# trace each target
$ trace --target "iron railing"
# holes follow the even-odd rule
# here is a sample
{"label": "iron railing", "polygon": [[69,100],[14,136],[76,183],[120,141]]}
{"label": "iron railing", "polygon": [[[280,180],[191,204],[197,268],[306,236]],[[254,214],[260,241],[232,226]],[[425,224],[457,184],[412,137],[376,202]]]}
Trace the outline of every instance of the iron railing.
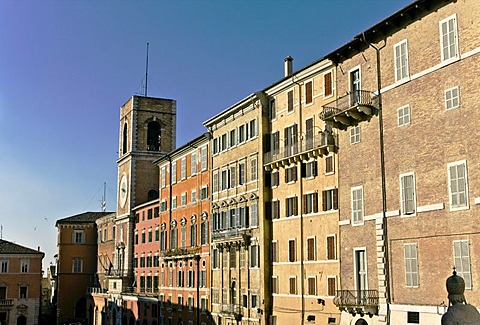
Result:
{"label": "iron railing", "polygon": [[221,307],[221,312],[225,314],[229,314],[231,315],[238,314],[242,314],[242,306],[238,304],[222,304]]}
{"label": "iron railing", "polygon": [[332,145],[337,146],[337,140],[336,136],[329,132],[322,131],[312,136],[306,136],[301,138],[297,141],[291,144],[273,150],[264,154],[264,163],[269,163],[278,160],[287,158],[316,149]]}
{"label": "iron railing", "polygon": [[103,294],[108,292],[107,288],[95,287],[88,287],[87,289],[87,293],[90,294]]}
{"label": "iron railing", "polygon": [[13,299],[0,299],[0,307],[9,307],[13,306]]}
{"label": "iron railing", "polygon": [[212,235],[212,240],[219,240],[229,238],[237,237],[241,237],[244,233],[246,229],[247,228],[232,228],[230,229],[224,229],[214,230],[211,235]]}
{"label": "iron railing", "polygon": [[340,97],[334,101],[330,103],[323,106],[323,110],[319,115],[322,120],[325,120],[331,117],[340,113],[348,110],[356,106],[364,106],[373,107],[378,109],[378,96],[373,94],[371,91],[362,90],[358,90],[348,93],[347,95]]}
{"label": "iron railing", "polygon": [[334,304],[338,307],[350,307],[373,306],[378,306],[379,302],[378,290],[337,290],[336,295],[334,299]]}
{"label": "iron railing", "polygon": [[161,252],[162,256],[165,257],[171,257],[189,255],[200,253],[201,249],[201,247],[197,246],[193,247],[179,248],[169,249]]}

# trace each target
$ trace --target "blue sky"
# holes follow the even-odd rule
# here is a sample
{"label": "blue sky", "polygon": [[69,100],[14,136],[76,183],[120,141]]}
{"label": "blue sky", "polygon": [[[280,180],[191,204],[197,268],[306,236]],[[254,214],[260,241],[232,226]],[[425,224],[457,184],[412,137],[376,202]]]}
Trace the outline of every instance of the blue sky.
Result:
{"label": "blue sky", "polygon": [[407,5],[414,0],[364,0],[244,1],[180,1],[2,0],[0,6],[0,220],[3,238],[33,248],[40,246],[45,253],[44,267],[51,262],[56,251],[56,220],[86,211],[100,211],[103,183],[107,182],[107,209],[114,212],[116,204],[118,132],[119,107],[133,95],[141,94],[144,82],[146,43],[150,42],[148,96],[177,99],[177,146],[204,133],[202,122],[252,93],[282,78],[284,57],[291,55],[294,59],[294,71],[307,65],[349,41],[356,35]]}

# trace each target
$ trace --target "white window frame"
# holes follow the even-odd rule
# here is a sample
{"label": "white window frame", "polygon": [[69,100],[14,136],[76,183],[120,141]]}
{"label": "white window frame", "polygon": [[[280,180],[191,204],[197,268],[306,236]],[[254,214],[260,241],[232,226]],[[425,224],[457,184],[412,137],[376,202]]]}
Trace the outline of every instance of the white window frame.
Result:
{"label": "white window frame", "polygon": [[[469,209],[469,205],[468,184],[468,180],[467,165],[466,160],[462,160],[455,162],[449,163],[447,167],[448,181],[449,197],[450,211],[453,211]],[[450,173],[451,168],[461,166],[459,165],[464,165],[463,171],[464,169],[464,184],[465,194],[464,192],[465,200],[465,204],[461,205],[460,204],[454,205],[453,204],[453,195],[459,195],[459,193],[452,193],[452,186],[451,171]],[[458,187],[458,184],[455,185]]]}
{"label": "white window frame", "polygon": [[469,240],[458,240],[453,242],[453,252],[454,264],[456,269],[457,275],[461,276],[465,280],[465,289],[472,289],[472,276],[471,271],[470,248],[470,244]]}
{"label": "white window frame", "polygon": [[368,290],[369,289],[368,282],[368,255],[367,248],[365,247],[354,247],[353,252],[354,271],[353,275],[354,279],[354,288],[358,288],[359,285],[357,281],[358,279],[357,277],[358,269],[356,257],[358,251],[364,251],[365,253],[365,258],[364,262],[365,266],[365,278],[367,279],[364,290]]}
{"label": "white window frame", "polygon": [[[394,49],[393,53],[394,55],[395,71],[395,81],[399,82],[408,78],[409,77],[409,73],[408,50],[408,42],[406,38],[400,42],[394,45]],[[402,49],[406,49],[403,54]],[[399,51],[400,53],[396,52]]]}
{"label": "white window frame", "polygon": [[219,192],[219,170],[214,170],[212,173],[212,192],[215,193]]}
{"label": "white window frame", "polygon": [[[444,90],[445,108],[447,110],[452,110],[456,108],[460,107],[460,90],[458,86],[457,86]],[[454,92],[456,92],[455,96],[454,97]]]}
{"label": "white window frame", "polygon": [[[400,198],[400,207],[401,215],[404,216],[416,216],[417,212],[416,195],[416,188],[415,173],[413,172],[408,172],[410,173],[406,173],[400,174],[399,178]],[[406,211],[406,199],[405,195],[406,195],[405,183],[404,180],[408,177],[412,177],[412,193],[413,207],[413,211]]]}
{"label": "white window frame", "polygon": [[419,287],[419,278],[418,255],[418,247],[417,243],[411,243],[407,244],[404,244],[404,251],[405,273],[405,281],[406,287],[415,288]]}
{"label": "white window frame", "polygon": [[197,199],[197,196],[196,189],[192,189],[191,194],[191,203],[196,203]]}
{"label": "white window frame", "polygon": [[[458,15],[454,14],[444,19],[439,22],[440,49],[441,53],[441,61],[455,60],[459,57],[458,34],[457,20],[457,16]],[[446,55],[445,51],[446,47],[444,43],[444,38],[443,23],[448,29],[449,23],[453,19],[453,23],[452,30],[446,31],[449,33],[453,33],[454,40],[447,39],[448,55]],[[452,49],[455,53],[451,53]],[[453,44],[453,49],[452,47]]]}
{"label": "white window frame", "polygon": [[173,196],[172,199],[172,204],[171,208],[172,210],[177,208],[177,196]]}
{"label": "white window frame", "polygon": [[350,144],[356,144],[361,142],[361,130],[360,125],[356,125],[358,126],[351,127],[350,130]]}
{"label": "white window frame", "polygon": [[[84,230],[80,230],[76,229],[78,230],[74,230],[72,234],[72,243],[77,244],[81,244],[85,243],[85,234]],[[77,235],[80,235],[80,240],[78,240]]]}
{"label": "white window frame", "polygon": [[308,178],[314,178],[317,176],[318,172],[318,164],[316,160],[312,160],[305,163],[305,177]]}
{"label": "white window frame", "polygon": [[186,179],[187,175],[186,170],[186,157],[182,157],[181,160],[181,180],[182,180]]}
{"label": "white window frame", "polygon": [[[356,186],[351,188],[351,205],[352,217],[351,215],[352,221],[352,225],[354,226],[359,225],[363,225],[364,223],[364,203],[363,186]],[[361,195],[361,199],[357,199],[361,205],[360,209],[354,209],[354,192],[358,192],[356,191],[360,191]],[[356,218],[356,217],[357,212],[361,214],[360,218]]]}
{"label": "white window frame", "polygon": [[193,152],[192,152],[190,156],[191,160],[190,171],[190,175],[195,175],[197,170],[197,152],[195,151]]}
{"label": "white window frame", "polygon": [[[317,256],[316,247],[317,245],[315,236],[309,236],[308,238],[307,236],[305,243],[306,243],[305,250],[305,260],[308,261],[315,261],[317,260]],[[309,239],[313,239],[313,259],[310,259],[308,258],[309,254],[309,250],[308,241]]]}
{"label": "white window frame", "polygon": [[29,273],[30,270],[29,265],[29,260],[25,259],[22,259],[21,262],[20,272],[23,273]]}
{"label": "white window frame", "polygon": [[181,192],[181,206],[185,206],[187,203],[187,192],[183,192],[182,194]]}
{"label": "white window frame", "polygon": [[9,271],[9,261],[7,260],[0,260],[0,273],[8,273]]}
{"label": "white window frame", "polygon": [[174,184],[177,182],[177,161],[173,161],[171,167],[171,183]]}
{"label": "white window frame", "polygon": [[408,104],[397,109],[397,117],[398,127],[409,125],[411,120],[410,105],[408,105]]}
{"label": "white window frame", "polygon": [[251,158],[250,159],[250,181],[257,181],[258,179],[258,172],[257,157],[253,157]]}
{"label": "white window frame", "polygon": [[162,167],[161,168],[161,187],[164,188],[166,187],[166,167],[164,166]]}
{"label": "white window frame", "polygon": [[200,149],[201,151],[201,171],[203,171],[207,170],[208,166],[208,153],[207,146],[205,146]]}
{"label": "white window frame", "polygon": [[317,211],[318,209],[318,195],[314,195],[317,193],[313,192],[311,193],[306,193],[305,196],[305,206],[304,208],[305,214],[310,214],[315,213],[315,198],[317,198]]}

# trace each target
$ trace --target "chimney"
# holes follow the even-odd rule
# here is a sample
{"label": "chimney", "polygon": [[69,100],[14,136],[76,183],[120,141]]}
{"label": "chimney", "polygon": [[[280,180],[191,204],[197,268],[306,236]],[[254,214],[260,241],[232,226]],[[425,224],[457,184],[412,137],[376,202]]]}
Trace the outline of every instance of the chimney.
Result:
{"label": "chimney", "polygon": [[291,56],[287,56],[284,60],[284,77],[287,77],[291,75],[293,71],[293,59]]}

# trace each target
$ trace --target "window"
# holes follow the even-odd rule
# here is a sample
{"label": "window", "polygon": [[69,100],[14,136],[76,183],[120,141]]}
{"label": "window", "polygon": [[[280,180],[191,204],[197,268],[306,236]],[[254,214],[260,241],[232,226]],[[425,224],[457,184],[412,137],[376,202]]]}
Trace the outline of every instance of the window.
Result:
{"label": "window", "polygon": [[285,181],[286,183],[295,182],[297,179],[297,168],[298,167],[295,166],[291,167],[285,168]]}
{"label": "window", "polygon": [[332,154],[331,156],[329,156],[325,157],[325,174],[329,174],[334,173],[334,158]]}
{"label": "window", "polygon": [[202,312],[205,312],[207,308],[207,298],[201,298],[201,302],[200,307]]}
{"label": "window", "polygon": [[186,248],[186,228],[187,227],[183,226],[181,228],[181,246],[182,248]]}
{"label": "window", "polygon": [[459,86],[445,90],[445,106],[446,110],[456,108],[460,106],[459,90]]}
{"label": "window", "polygon": [[208,164],[207,147],[202,147],[201,150],[201,170],[203,171],[207,170]]}
{"label": "window", "polygon": [[442,61],[448,60],[454,58],[458,56],[458,43],[457,26],[456,15],[453,15],[441,21],[440,22],[440,35],[441,57]]}
{"label": "window", "polygon": [[160,234],[161,235],[160,238],[160,249],[162,250],[166,250],[167,236],[167,232],[164,230],[162,230]]}
{"label": "window", "polygon": [[195,272],[192,270],[188,270],[187,275],[187,287],[194,287],[195,285]]}
{"label": "window", "polygon": [[240,249],[240,266],[242,269],[246,267],[246,263],[245,258],[246,256],[245,251],[244,249]]}
{"label": "window", "polygon": [[236,187],[236,166],[231,166],[230,169],[230,188],[232,188]]}
{"label": "window", "polygon": [[355,126],[350,129],[350,143],[353,144],[359,143],[361,139],[360,128],[360,126]]}
{"label": "window", "polygon": [[415,181],[413,172],[412,173],[400,175],[401,205],[401,211],[402,215],[411,215],[415,214],[416,210],[415,193]]}
{"label": "window", "polygon": [[463,278],[465,282],[465,289],[472,289],[472,283],[470,263],[469,246],[469,240],[463,240],[461,241],[453,241],[454,264],[456,269],[457,274]]}
{"label": "window", "polygon": [[[72,239],[73,243],[80,244],[78,243],[83,243],[85,242],[84,231],[82,230],[74,230],[73,233],[73,237]],[[103,239],[106,240],[106,238]]]}
{"label": "window", "polygon": [[190,158],[190,173],[191,175],[195,175],[196,174],[197,166],[197,157],[196,152],[192,152]]}
{"label": "window", "polygon": [[334,277],[328,277],[327,280],[327,295],[330,296],[335,296],[336,292],[336,278]]}
{"label": "window", "polygon": [[273,172],[266,173],[266,175],[265,179],[266,183],[265,185],[268,187],[275,187],[279,185],[279,172],[277,171],[271,171]]}
{"label": "window", "polygon": [[245,125],[242,125],[238,127],[237,138],[237,143],[243,143],[245,140]]}
{"label": "window", "polygon": [[338,189],[334,188],[336,189],[331,189],[322,191],[322,210],[324,211],[337,210],[338,208]]}
{"label": "window", "polygon": [[251,297],[251,308],[257,308],[258,306],[258,296],[256,294],[252,294]]}
{"label": "window", "polygon": [[313,81],[309,81],[305,83],[305,103],[308,104],[312,103],[313,101]]}
{"label": "window", "polygon": [[395,77],[396,81],[398,81],[408,77],[409,73],[408,68],[408,49],[407,40],[405,40],[399,43],[398,43],[394,46],[395,66]]}
{"label": "window", "polygon": [[195,203],[196,201],[196,190],[192,190],[191,193],[191,203]]}
{"label": "window", "polygon": [[281,132],[277,131],[270,134],[270,149],[273,154],[274,155],[275,155],[279,153],[280,143],[280,133]]}
{"label": "window", "polygon": [[181,160],[181,180],[186,179],[186,157],[183,157]]}
{"label": "window", "polygon": [[419,312],[414,312],[408,311],[407,314],[407,324],[420,324],[420,319],[419,321],[420,316]]}
{"label": "window", "polygon": [[335,236],[331,235],[333,236],[327,236],[326,239],[327,255],[327,259],[330,260],[335,260],[336,258],[336,243]]}
{"label": "window", "polygon": [[[250,226],[255,227],[259,226],[258,225],[258,205],[257,203],[253,203],[250,207]],[[244,223],[245,226],[249,226],[248,225]]]}
{"label": "window", "polygon": [[214,304],[218,304],[219,302],[219,289],[217,288],[212,288],[212,303]]}
{"label": "window", "polygon": [[203,221],[201,224],[201,245],[209,244],[208,243],[208,223],[207,221]]}
{"label": "window", "polygon": [[272,219],[278,219],[280,216],[280,205],[278,200],[274,200],[276,201],[266,202],[265,206],[266,214],[266,215]]}
{"label": "window", "polygon": [[27,299],[27,291],[28,287],[24,285],[21,285],[19,288],[19,298],[22,299]]}
{"label": "window", "polygon": [[152,242],[153,238],[152,235],[152,231],[151,228],[148,232],[148,242]]}
{"label": "window", "polygon": [[4,261],[0,261],[0,273],[8,273],[8,261],[6,260],[2,260]]}
{"label": "window", "polygon": [[229,132],[229,147],[231,148],[235,146],[236,144],[237,139],[236,134],[236,129],[234,129]]}
{"label": "window", "polygon": [[214,155],[218,153],[219,152],[218,143],[218,138],[214,138],[213,141],[213,146],[212,150]]}
{"label": "window", "polygon": [[214,193],[217,193],[219,189],[219,178],[218,171],[213,171],[212,176],[213,174],[213,179],[212,183],[213,189],[212,189]]}
{"label": "window", "polygon": [[146,235],[144,231],[143,230],[141,237],[142,235],[142,244],[145,243],[146,243]]}
{"label": "window", "polygon": [[363,187],[359,186],[361,187],[353,187],[351,190],[351,194],[352,214],[352,224],[363,224]]}
{"label": "window", "polygon": [[449,172],[448,176],[449,182],[450,206],[450,210],[457,210],[461,209],[468,208],[467,173],[466,165],[466,161],[457,162],[448,164],[448,168]]}
{"label": "window", "polygon": [[213,249],[212,253],[213,257],[212,256],[213,262],[213,269],[219,269],[219,250],[217,249]]}
{"label": "window", "polygon": [[20,272],[23,273],[28,273],[29,271],[29,261],[27,260],[21,260],[21,265]]}
{"label": "window", "polygon": [[173,163],[172,161],[171,170],[172,168],[171,173],[171,180],[172,184],[176,183],[177,179],[177,161],[174,161]]}
{"label": "window", "polygon": [[[194,310],[193,309],[194,302],[193,297],[189,297],[187,298],[187,302],[188,310],[190,311]],[[193,322],[191,321],[188,321],[192,323],[188,323],[193,325]]]}
{"label": "window", "polygon": [[333,84],[332,71],[328,72],[323,75],[324,87],[324,97],[328,97],[333,95]]}
{"label": "window", "polygon": [[406,287],[418,287],[419,283],[418,265],[417,250],[417,244],[405,244],[404,247],[405,262],[406,280]]}
{"label": "window", "polygon": [[298,214],[298,202],[297,197],[291,197],[285,199],[285,210],[286,208],[285,215],[288,217],[293,216]]}
{"label": "window", "polygon": [[220,175],[221,177],[220,181],[221,183],[221,191],[227,190],[229,187],[229,170],[227,169],[223,169],[225,170],[222,170]]}
{"label": "window", "polygon": [[172,198],[172,209],[176,209],[177,207],[177,198],[178,197],[174,196]]}
{"label": "window", "polygon": [[398,125],[399,127],[410,124],[410,107],[411,106],[407,105],[400,108],[399,108],[397,113],[398,115]]}
{"label": "window", "polygon": [[295,262],[296,258],[296,253],[295,246],[296,240],[294,239],[290,239],[288,243],[288,258],[289,262]]}
{"label": "window", "polygon": [[309,161],[311,162],[303,163],[302,164],[302,176],[308,178],[312,178],[316,176],[317,176],[317,161]]}
{"label": "window", "polygon": [[83,259],[81,258],[73,258],[72,272],[75,273],[82,273],[83,269]]}
{"label": "window", "polygon": [[259,245],[252,245],[250,248],[250,267],[260,267]]}
{"label": "window", "polygon": [[197,226],[196,224],[192,224],[191,226],[190,224],[190,246],[197,246]]}
{"label": "window", "polygon": [[296,294],[296,277],[290,277],[289,280],[289,294]]}
{"label": "window", "polygon": [[167,204],[166,200],[162,200],[160,203],[160,211],[163,212],[167,210]]}
{"label": "window", "polygon": [[228,134],[226,133],[222,135],[220,139],[221,139],[220,145],[221,147],[221,151],[225,151],[227,148],[228,143],[227,140]]}
{"label": "window", "polygon": [[271,244],[271,261],[274,262],[278,262],[278,242],[276,241],[272,241]]}
{"label": "window", "polygon": [[166,187],[166,168],[164,167],[162,167],[160,172],[161,176],[161,187],[164,188]]}
{"label": "window", "polygon": [[205,186],[201,188],[200,193],[200,200],[203,200],[208,199],[208,186]]}
{"label": "window", "polygon": [[250,138],[252,138],[258,135],[257,128],[257,121],[258,120],[254,119],[249,122],[249,134]]}
{"label": "window", "polygon": [[170,234],[170,248],[173,249],[177,248],[177,243],[178,239],[177,228],[173,228],[175,229],[171,229]]}
{"label": "window", "polygon": [[229,253],[230,261],[230,268],[236,268],[236,249],[235,247],[231,247],[230,250],[230,255]]}
{"label": "window", "polygon": [[316,193],[311,193],[303,195],[303,213],[307,214],[311,213],[315,213],[318,212],[318,193],[314,192]]}
{"label": "window", "polygon": [[314,261],[315,259],[315,238],[313,237],[309,238],[307,238],[307,261]]}
{"label": "window", "polygon": [[255,158],[251,158],[250,161],[250,180],[253,181],[257,180],[257,159]]}
{"label": "window", "polygon": [[288,112],[292,112],[294,108],[294,92],[295,91],[291,90],[287,92],[287,110]]}
{"label": "window", "polygon": [[200,279],[199,277],[200,284],[199,282],[200,287],[201,287],[205,288],[207,285],[207,276],[206,278],[207,272],[205,270],[201,270],[200,273]]}
{"label": "window", "polygon": [[187,203],[187,193],[185,192],[181,194],[181,206],[185,206]]}
{"label": "window", "polygon": [[285,157],[293,155],[297,153],[298,149],[297,124],[285,128],[284,131],[284,143]]}
{"label": "window", "polygon": [[307,282],[307,287],[308,285],[307,291],[308,289],[307,294],[310,295],[316,295],[316,277],[308,277]]}
{"label": "window", "polygon": [[245,164],[246,163],[242,162],[238,164],[238,185],[242,185],[245,184],[246,180],[245,182]]}
{"label": "window", "polygon": [[276,115],[276,110],[275,99],[271,99],[269,103],[269,119],[271,120],[275,119]]}
{"label": "window", "polygon": [[278,292],[278,277],[274,276],[271,279],[271,293],[273,294],[277,294]]}

